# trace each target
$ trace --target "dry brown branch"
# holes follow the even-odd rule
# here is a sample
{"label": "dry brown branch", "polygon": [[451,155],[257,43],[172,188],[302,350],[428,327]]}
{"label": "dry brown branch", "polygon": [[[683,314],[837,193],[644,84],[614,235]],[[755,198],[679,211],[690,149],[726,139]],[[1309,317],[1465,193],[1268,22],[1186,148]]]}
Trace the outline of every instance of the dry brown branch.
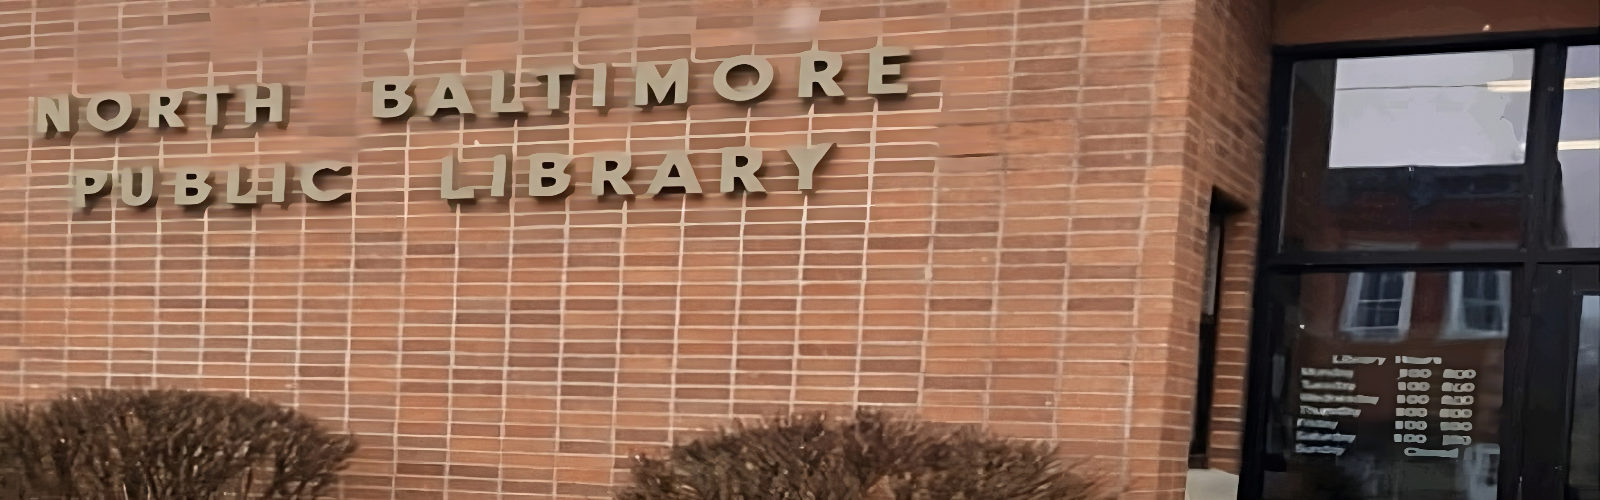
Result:
{"label": "dry brown branch", "polygon": [[70,392],[51,400],[7,408],[0,412],[0,499],[214,499],[218,498],[309,499],[325,496],[356,445],[350,436],[326,433],[313,419],[274,403],[254,401],[238,396],[174,390],[87,390]]}
{"label": "dry brown branch", "polygon": [[852,418],[832,418],[818,414],[781,417],[719,431],[713,435],[675,446],[663,457],[636,456],[632,484],[618,493],[618,500],[853,500],[883,498],[897,500],[1095,500],[1107,498],[1097,475],[1060,458],[1054,446],[1043,443],[995,437],[975,427],[926,423],[873,411],[861,411]]}

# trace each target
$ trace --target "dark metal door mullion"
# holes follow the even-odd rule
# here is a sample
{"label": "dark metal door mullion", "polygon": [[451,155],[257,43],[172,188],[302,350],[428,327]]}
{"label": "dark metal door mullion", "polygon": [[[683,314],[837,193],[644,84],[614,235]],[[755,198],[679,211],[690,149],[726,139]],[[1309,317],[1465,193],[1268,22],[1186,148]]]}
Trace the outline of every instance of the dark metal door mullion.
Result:
{"label": "dark metal door mullion", "polygon": [[1568,442],[1571,416],[1572,367],[1576,345],[1575,273],[1579,268],[1572,266],[1541,266],[1535,278],[1533,298],[1535,311],[1532,330],[1528,334],[1529,360],[1538,360],[1527,365],[1525,404],[1521,417],[1523,421],[1521,469],[1522,478],[1518,498],[1529,500],[1561,499],[1565,496],[1569,450]]}

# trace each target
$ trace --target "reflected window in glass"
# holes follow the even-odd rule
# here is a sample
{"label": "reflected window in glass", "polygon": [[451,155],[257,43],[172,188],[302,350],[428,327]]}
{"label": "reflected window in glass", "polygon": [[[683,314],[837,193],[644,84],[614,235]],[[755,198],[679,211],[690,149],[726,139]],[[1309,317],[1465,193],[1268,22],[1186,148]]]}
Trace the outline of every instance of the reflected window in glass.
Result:
{"label": "reflected window in glass", "polygon": [[1510,286],[1510,272],[1491,270],[1453,271],[1450,276],[1447,323],[1442,335],[1447,338],[1499,338],[1505,336],[1509,326]]}
{"label": "reflected window in glass", "polygon": [[1347,292],[1341,316],[1341,328],[1353,341],[1396,341],[1404,339],[1410,324],[1413,272],[1361,272],[1351,274],[1347,287]]}

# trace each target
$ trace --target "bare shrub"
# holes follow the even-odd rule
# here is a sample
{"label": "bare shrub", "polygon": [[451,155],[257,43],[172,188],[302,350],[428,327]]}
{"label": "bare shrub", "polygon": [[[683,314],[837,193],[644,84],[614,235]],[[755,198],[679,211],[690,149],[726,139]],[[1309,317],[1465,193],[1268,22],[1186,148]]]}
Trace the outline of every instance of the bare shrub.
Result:
{"label": "bare shrub", "polygon": [[716,434],[672,447],[663,457],[638,456],[632,470],[633,484],[618,492],[618,500],[727,500],[750,499],[859,500],[865,498],[903,500],[1091,500],[1105,498],[1095,476],[1059,458],[1055,448],[1049,444],[992,437],[976,427],[932,424],[869,410],[857,412],[854,418],[832,418],[818,413],[778,417],[721,430]]}
{"label": "bare shrub", "polygon": [[887,482],[895,500],[1091,500],[1104,498],[1102,481],[1095,475],[1085,473],[1079,465],[1061,459],[1056,446],[1043,442],[996,437],[972,426],[924,426],[921,438],[927,445],[921,448],[909,467],[889,477]]}
{"label": "bare shrub", "polygon": [[862,443],[852,439],[847,424],[817,415],[801,415],[738,426],[673,448],[665,459],[638,457],[633,474],[637,482],[635,487],[618,497],[627,500],[684,500],[708,498],[748,498],[841,500],[860,498],[872,478],[851,460],[852,455],[859,454]]}
{"label": "bare shrub", "polygon": [[5,409],[0,415],[0,494],[0,498],[95,499],[207,499],[224,498],[309,499],[324,496],[356,446],[350,436],[331,434],[321,429],[314,420],[283,406],[236,396],[174,390],[89,390],[70,392],[51,400]]}

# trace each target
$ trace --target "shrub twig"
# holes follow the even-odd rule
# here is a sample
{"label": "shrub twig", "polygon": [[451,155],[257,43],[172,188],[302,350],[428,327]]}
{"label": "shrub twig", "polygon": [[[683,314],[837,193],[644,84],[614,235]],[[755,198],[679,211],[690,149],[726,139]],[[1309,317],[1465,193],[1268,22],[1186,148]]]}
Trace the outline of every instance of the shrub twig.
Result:
{"label": "shrub twig", "polygon": [[247,498],[297,500],[326,496],[356,446],[351,436],[327,433],[312,419],[284,406],[235,396],[176,390],[100,390],[72,391],[52,400],[0,410],[0,499],[192,499]]}
{"label": "shrub twig", "polygon": [[865,409],[848,418],[833,418],[820,414],[782,416],[718,431],[712,435],[673,447],[663,457],[637,456],[632,471],[633,483],[618,493],[618,500],[859,500],[865,498],[888,498],[894,500],[1098,500],[1106,498],[1101,478],[1078,463],[1063,460],[1055,447],[1045,443],[995,437],[976,427],[929,423]]}

